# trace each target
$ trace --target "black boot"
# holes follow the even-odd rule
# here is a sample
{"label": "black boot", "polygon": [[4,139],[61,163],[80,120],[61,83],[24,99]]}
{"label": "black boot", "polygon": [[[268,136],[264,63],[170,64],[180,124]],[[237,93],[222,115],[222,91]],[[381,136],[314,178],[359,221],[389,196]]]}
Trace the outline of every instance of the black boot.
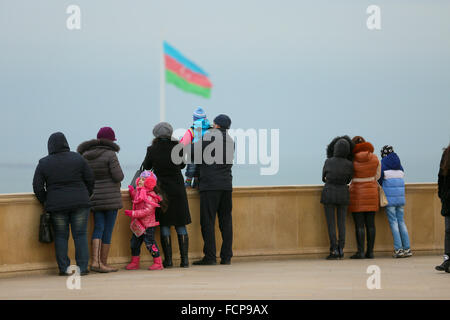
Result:
{"label": "black boot", "polygon": [[185,235],[178,234],[178,241],[180,252],[181,261],[180,266],[185,268],[189,267],[188,251],[189,245],[189,238],[187,234]]}
{"label": "black boot", "polygon": [[338,251],[339,259],[344,259],[344,254],[343,247],[339,246]]}
{"label": "black boot", "polygon": [[356,228],[356,237],[358,252],[349,258],[353,259],[364,259],[364,248],[365,234],[364,227],[360,228]]}
{"label": "black boot", "polygon": [[335,248],[334,250],[330,250],[330,253],[329,256],[325,259],[330,260],[337,260],[339,257],[339,253]]}
{"label": "black boot", "polygon": [[173,266],[172,259],[172,254],[171,237],[169,236],[161,236],[161,244],[164,255],[163,267],[166,268],[170,268]]}
{"label": "black boot", "polygon": [[[450,260],[448,255],[444,255],[444,260],[442,264],[434,268],[438,271],[443,271],[450,272],[449,267],[450,267]],[[448,269],[449,271],[447,271]]]}

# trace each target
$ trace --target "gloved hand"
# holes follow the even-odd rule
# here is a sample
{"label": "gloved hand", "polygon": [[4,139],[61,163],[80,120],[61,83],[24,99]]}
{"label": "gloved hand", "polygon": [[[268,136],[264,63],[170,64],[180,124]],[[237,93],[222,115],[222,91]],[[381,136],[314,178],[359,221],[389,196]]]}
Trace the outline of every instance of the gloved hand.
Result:
{"label": "gloved hand", "polygon": [[129,185],[128,188],[129,192],[131,193],[135,190],[133,186]]}
{"label": "gloved hand", "polygon": [[130,217],[132,217],[132,210],[126,210],[124,211],[125,215],[126,215]]}

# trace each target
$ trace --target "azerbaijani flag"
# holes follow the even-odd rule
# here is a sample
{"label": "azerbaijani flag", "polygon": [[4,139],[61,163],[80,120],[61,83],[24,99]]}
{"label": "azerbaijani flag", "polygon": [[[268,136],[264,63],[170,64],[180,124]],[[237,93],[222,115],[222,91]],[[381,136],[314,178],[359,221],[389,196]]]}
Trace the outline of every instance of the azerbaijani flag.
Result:
{"label": "azerbaijani flag", "polygon": [[208,74],[193,62],[189,60],[185,57],[177,50],[164,41],[163,45],[164,51],[166,82],[174,84],[177,87],[184,91],[200,95],[206,98],[209,98],[211,92],[212,84],[208,78]]}

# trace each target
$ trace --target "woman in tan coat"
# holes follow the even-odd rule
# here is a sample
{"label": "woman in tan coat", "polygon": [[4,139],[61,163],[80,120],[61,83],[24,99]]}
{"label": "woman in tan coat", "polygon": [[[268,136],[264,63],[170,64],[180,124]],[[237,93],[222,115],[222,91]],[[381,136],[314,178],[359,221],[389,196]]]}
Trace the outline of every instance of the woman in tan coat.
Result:
{"label": "woman in tan coat", "polygon": [[[352,214],[354,219],[358,252],[350,258],[355,259],[373,258],[373,251],[375,239],[375,214],[379,209],[379,198],[377,181],[380,177],[381,173],[381,166],[378,157],[373,153],[374,149],[373,145],[360,136],[355,136],[352,140],[355,144],[353,151],[354,156],[353,163],[353,178],[350,187],[350,201],[349,210]],[[364,256],[365,231],[367,231],[367,250]]]}

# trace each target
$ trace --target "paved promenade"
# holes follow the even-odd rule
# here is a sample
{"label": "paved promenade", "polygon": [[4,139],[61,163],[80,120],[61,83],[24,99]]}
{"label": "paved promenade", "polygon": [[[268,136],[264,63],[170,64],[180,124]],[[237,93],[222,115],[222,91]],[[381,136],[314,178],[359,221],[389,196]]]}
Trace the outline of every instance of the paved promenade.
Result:
{"label": "paved promenade", "polygon": [[[187,269],[174,268],[161,271],[146,271],[147,264],[141,266],[141,270],[133,271],[121,270],[115,273],[105,274],[92,273],[81,278],[81,290],[68,290],[66,286],[66,278],[48,274],[32,275],[24,275],[0,279],[0,299],[179,299],[360,299],[450,299],[450,274],[435,271],[434,266],[442,261],[439,255],[419,255],[404,259],[393,259],[386,255],[370,260],[351,260],[347,258],[341,261],[327,261],[318,257],[312,258],[286,256],[281,258],[235,258],[232,265],[224,266],[192,266]],[[369,265],[378,265],[381,271],[381,290],[368,290],[366,283],[369,276],[366,272]]]}

